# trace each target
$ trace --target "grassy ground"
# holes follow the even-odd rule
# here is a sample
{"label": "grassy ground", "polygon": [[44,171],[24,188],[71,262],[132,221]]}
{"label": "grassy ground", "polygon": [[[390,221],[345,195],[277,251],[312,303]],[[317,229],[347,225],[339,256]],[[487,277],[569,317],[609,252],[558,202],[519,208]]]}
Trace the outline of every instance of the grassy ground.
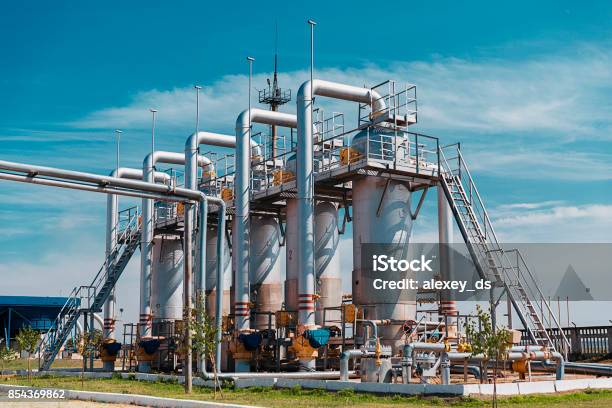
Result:
{"label": "grassy ground", "polygon": [[[305,390],[297,387],[293,389],[254,388],[248,389],[225,389],[222,397],[218,397],[218,401],[238,403],[268,407],[350,407],[357,406],[362,408],[369,407],[375,408],[400,406],[408,408],[438,406],[467,407],[489,407],[491,402],[485,399],[469,398],[412,397],[396,396],[380,396],[343,391],[335,393],[318,390]],[[33,378],[31,382],[24,377],[7,377],[0,380],[6,384],[32,385],[38,387],[46,387],[107,392],[140,394],[163,397],[205,400],[213,400],[213,390],[195,386],[192,395],[185,396],[182,385],[168,382],[148,382],[115,378],[109,379],[85,379],[83,388],[79,377],[58,377],[44,376]],[[557,407],[588,408],[612,406],[612,391],[594,391],[589,391],[563,394],[524,396],[500,398],[500,406],[517,407]]]}
{"label": "grassy ground", "polygon": [[[62,359],[56,359],[53,363],[52,367],[57,369],[62,368],[81,368],[83,363],[82,360]],[[14,370],[27,369],[27,359],[21,358],[8,362],[7,362],[2,365],[0,363],[0,370]],[[33,359],[29,361],[32,369],[38,369],[38,359]],[[94,367],[102,367],[102,364],[100,360],[94,360]]]}

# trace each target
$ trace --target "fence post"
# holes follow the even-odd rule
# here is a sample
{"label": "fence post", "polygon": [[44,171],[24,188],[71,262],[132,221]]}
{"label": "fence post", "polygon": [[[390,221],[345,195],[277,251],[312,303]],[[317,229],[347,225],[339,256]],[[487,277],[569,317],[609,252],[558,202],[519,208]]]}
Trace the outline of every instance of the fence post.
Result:
{"label": "fence post", "polygon": [[612,353],[612,327],[607,327],[607,340],[608,338],[607,347],[607,354],[608,354]]}
{"label": "fence post", "polygon": [[573,353],[576,357],[582,354],[582,349],[580,339],[577,328],[572,328],[571,330],[571,334],[570,338],[571,346]]}

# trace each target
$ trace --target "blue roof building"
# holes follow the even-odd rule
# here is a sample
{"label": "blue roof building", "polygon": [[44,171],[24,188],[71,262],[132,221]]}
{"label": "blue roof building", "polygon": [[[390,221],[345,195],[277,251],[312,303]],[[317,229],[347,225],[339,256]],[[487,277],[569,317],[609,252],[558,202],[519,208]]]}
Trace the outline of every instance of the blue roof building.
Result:
{"label": "blue roof building", "polygon": [[0,296],[0,334],[6,341],[6,346],[9,346],[11,341],[22,327],[29,326],[36,330],[44,332],[51,328],[57,316],[68,299],[67,297],[46,297],[24,296]]}

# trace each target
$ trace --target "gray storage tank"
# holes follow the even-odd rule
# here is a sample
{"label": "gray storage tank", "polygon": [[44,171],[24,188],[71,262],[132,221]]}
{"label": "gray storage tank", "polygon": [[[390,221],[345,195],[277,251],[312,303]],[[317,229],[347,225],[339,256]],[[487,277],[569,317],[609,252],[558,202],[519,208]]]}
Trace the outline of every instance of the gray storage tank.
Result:
{"label": "gray storage tank", "polygon": [[[404,290],[379,290],[374,288],[373,281],[381,276],[372,270],[370,259],[362,260],[362,244],[370,243],[385,244],[401,244],[396,247],[393,256],[404,260],[408,255],[408,244],[412,228],[411,205],[411,192],[405,183],[376,176],[367,176],[353,182],[352,202],[353,210],[353,276],[352,283],[353,303],[365,306],[365,319],[390,319],[403,321],[416,318],[416,291]],[[400,138],[392,131],[366,129],[356,134],[351,146],[365,156],[367,142],[370,160],[393,160],[391,146],[399,146]],[[395,355],[401,346],[403,333],[401,324],[379,327],[381,343],[392,347]],[[409,271],[397,273],[393,279],[416,278],[416,273]],[[375,132],[376,137],[367,138]],[[384,200],[381,204],[384,191]]]}

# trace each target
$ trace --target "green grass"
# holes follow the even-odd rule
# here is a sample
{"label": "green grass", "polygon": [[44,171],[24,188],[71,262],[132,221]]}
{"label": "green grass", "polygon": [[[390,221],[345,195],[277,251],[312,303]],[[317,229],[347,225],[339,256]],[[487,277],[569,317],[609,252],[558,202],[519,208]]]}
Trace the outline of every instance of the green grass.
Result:
{"label": "green grass", "polygon": [[[56,359],[53,363],[52,367],[57,369],[62,368],[82,368],[82,360],[62,359]],[[0,370],[23,370],[27,369],[27,359],[21,358],[3,364],[2,366],[0,363]],[[38,368],[38,359],[30,360],[32,370]],[[95,359],[94,364],[95,367],[102,367],[101,361]]]}
{"label": "green grass", "polygon": [[[278,389],[263,387],[257,387],[248,389],[227,389],[223,391],[223,397],[218,397],[217,401],[272,407],[289,407],[293,408],[308,407],[370,407],[374,408],[387,407],[423,407],[440,406],[463,407],[490,407],[490,400],[485,399],[458,397],[452,398],[430,397],[381,396],[357,393],[350,390],[345,390],[335,393],[322,390],[307,390],[296,387],[289,389]],[[79,377],[63,377],[41,376],[28,381],[26,377],[7,377],[1,380],[3,383],[68,389],[137,394],[175,398],[186,398],[200,400],[214,400],[213,391],[207,388],[195,387],[193,393],[189,395],[184,394],[182,385],[167,381],[149,382],[116,378],[106,379],[85,379],[83,389]],[[612,391],[604,390],[586,390],[588,391],[562,394],[523,396],[499,398],[499,405],[511,407],[555,407],[590,408],[606,406],[612,406]]]}

